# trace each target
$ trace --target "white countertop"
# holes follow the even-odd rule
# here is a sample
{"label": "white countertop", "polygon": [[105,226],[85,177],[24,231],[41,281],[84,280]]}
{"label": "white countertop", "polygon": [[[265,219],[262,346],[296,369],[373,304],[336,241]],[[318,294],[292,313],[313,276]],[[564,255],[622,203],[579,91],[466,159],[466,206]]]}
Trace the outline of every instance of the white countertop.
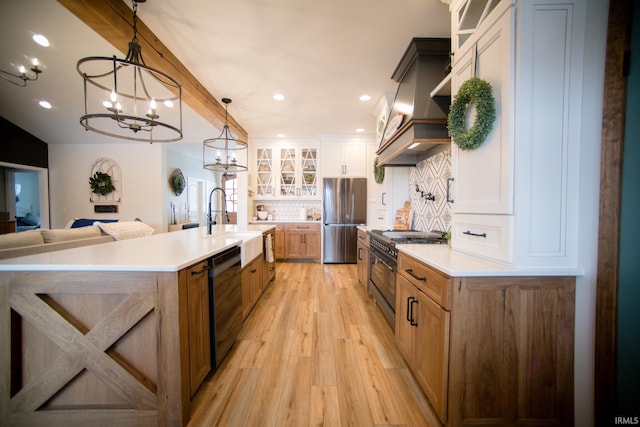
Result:
{"label": "white countertop", "polygon": [[520,269],[490,261],[471,255],[455,251],[447,244],[400,244],[395,247],[400,251],[450,276],[460,277],[531,276],[579,276],[584,274],[577,269],[566,268],[560,269],[546,268]]}
{"label": "white countertop", "polygon": [[321,223],[321,221],[319,220],[299,220],[292,219],[288,220],[257,220],[253,221],[253,220],[249,221],[250,226],[251,225],[268,224],[289,223]]}
{"label": "white countertop", "polygon": [[[557,277],[568,276],[580,276],[584,274],[583,270],[568,268],[518,268],[505,264],[488,260],[472,255],[452,250],[450,245],[446,244],[397,244],[396,249],[452,277],[503,277],[526,276],[553,276]],[[358,226],[358,229],[367,232],[380,229],[379,227],[369,226]]]}
{"label": "white countertop", "polygon": [[233,232],[259,231],[263,232],[273,228],[274,225],[215,225],[211,235],[207,235],[205,227],[195,228],[167,233],[156,234],[151,236],[118,241],[51,252],[8,259],[0,260],[0,271],[140,271],[175,272],[227,249],[242,244],[242,238],[233,238]]}

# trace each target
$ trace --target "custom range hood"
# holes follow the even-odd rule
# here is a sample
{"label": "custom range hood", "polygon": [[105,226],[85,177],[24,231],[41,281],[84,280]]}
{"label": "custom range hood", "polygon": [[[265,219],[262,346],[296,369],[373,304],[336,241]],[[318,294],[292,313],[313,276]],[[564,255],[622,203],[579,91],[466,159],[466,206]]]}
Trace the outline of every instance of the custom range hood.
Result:
{"label": "custom range hood", "polygon": [[381,166],[415,166],[419,158],[436,145],[450,143],[447,128],[447,117],[451,100],[449,96],[430,96],[431,91],[443,80],[446,75],[449,64],[450,38],[413,38],[392,76],[393,80],[399,83],[394,102],[389,114],[385,131],[377,151],[378,161]]}

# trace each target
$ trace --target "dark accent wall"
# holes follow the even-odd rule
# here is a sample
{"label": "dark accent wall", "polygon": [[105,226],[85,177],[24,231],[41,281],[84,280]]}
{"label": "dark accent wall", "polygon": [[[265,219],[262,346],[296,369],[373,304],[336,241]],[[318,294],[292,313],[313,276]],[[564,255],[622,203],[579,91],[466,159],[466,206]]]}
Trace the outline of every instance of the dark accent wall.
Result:
{"label": "dark accent wall", "polygon": [[48,168],[48,145],[28,132],[10,122],[3,117],[0,117],[0,161],[17,164],[44,168]]}
{"label": "dark accent wall", "polygon": [[638,244],[640,237],[640,223],[637,218],[640,207],[640,169],[638,165],[640,161],[640,124],[638,120],[640,113],[640,6],[637,2],[634,6],[631,36],[631,50],[627,88],[627,96],[622,177],[619,271],[618,293],[617,366],[617,407],[615,416],[632,417],[633,424],[638,424],[640,415],[640,404],[638,398],[640,387],[640,338],[638,334],[640,327],[640,317],[637,312],[640,302],[640,270]]}

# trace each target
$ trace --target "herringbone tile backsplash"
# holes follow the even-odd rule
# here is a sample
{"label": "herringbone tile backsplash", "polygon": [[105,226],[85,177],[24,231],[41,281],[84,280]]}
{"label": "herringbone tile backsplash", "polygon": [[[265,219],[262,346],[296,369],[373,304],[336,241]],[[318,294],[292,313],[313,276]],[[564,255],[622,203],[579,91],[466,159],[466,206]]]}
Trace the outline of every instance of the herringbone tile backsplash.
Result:
{"label": "herringbone tile backsplash", "polygon": [[[410,187],[411,207],[413,211],[413,228],[422,231],[438,230],[443,231],[449,231],[451,227],[451,212],[450,205],[446,200],[446,194],[447,178],[451,177],[451,156],[450,149],[446,149],[418,163],[415,168],[411,168],[410,179]],[[416,185],[423,194],[431,193],[436,197],[434,201],[428,200],[416,190]]]}

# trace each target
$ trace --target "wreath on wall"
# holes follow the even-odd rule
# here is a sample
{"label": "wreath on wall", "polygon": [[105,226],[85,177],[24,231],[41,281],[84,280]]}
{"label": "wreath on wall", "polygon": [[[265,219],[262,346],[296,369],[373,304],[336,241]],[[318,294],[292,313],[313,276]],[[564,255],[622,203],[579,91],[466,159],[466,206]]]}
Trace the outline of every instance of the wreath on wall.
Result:
{"label": "wreath on wall", "polygon": [[172,172],[169,181],[170,185],[173,192],[176,196],[180,196],[185,188],[185,179],[181,169],[177,168]]}
{"label": "wreath on wall", "polygon": [[[462,84],[459,89],[451,106],[448,118],[448,127],[449,135],[461,150],[471,150],[480,146],[484,141],[489,133],[492,129],[496,114],[494,105],[495,101],[492,92],[492,87],[488,82],[477,77],[473,77]],[[471,103],[475,103],[476,113],[475,123],[468,130],[465,119],[467,111]]]}
{"label": "wreath on wall", "polygon": [[92,192],[103,196],[113,192],[115,188],[112,182],[111,176],[107,173],[96,171],[93,176],[89,178],[89,182]]}
{"label": "wreath on wall", "polygon": [[385,170],[383,166],[379,166],[378,163],[378,157],[376,157],[374,161],[374,178],[376,183],[381,184],[383,183],[385,174]]}

